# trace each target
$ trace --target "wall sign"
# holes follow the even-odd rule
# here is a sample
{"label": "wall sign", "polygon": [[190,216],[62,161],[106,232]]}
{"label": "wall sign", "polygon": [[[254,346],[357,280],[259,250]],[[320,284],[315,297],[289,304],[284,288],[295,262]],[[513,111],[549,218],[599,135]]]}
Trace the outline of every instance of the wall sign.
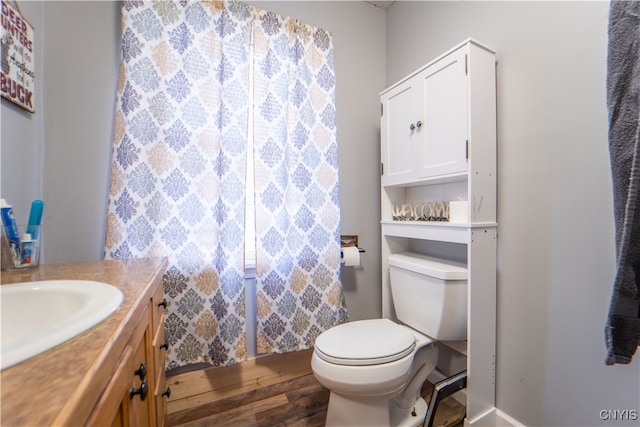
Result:
{"label": "wall sign", "polygon": [[2,30],[0,39],[1,47],[1,65],[0,88],[2,96],[34,114],[34,94],[35,84],[34,61],[34,30],[30,23],[24,19],[15,1],[8,1],[2,0],[0,17]]}

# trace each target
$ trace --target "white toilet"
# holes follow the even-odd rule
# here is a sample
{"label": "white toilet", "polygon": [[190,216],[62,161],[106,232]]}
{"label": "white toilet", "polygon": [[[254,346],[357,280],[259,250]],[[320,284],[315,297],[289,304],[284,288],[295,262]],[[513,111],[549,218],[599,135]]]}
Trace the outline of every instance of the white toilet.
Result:
{"label": "white toilet", "polygon": [[427,377],[435,368],[438,356],[435,340],[448,341],[466,340],[467,323],[467,270],[464,264],[441,260],[414,253],[405,253],[389,255],[390,286],[397,318],[402,324],[386,319],[374,319],[349,322],[329,329],[317,337],[312,358],[312,369],[319,382],[331,391],[326,426],[417,426],[424,420],[428,405],[420,396],[420,390]]}

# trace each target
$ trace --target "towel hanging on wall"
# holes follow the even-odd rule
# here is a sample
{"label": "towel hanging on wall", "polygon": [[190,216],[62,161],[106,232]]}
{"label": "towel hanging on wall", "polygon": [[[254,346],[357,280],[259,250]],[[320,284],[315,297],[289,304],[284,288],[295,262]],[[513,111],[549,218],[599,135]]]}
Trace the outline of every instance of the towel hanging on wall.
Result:
{"label": "towel hanging on wall", "polygon": [[610,3],[607,72],[607,103],[609,118],[609,145],[612,175],[614,215],[616,235],[616,270],[605,334],[607,350],[606,365],[630,363],[640,343],[640,128],[639,124],[640,104],[640,2],[615,0]]}

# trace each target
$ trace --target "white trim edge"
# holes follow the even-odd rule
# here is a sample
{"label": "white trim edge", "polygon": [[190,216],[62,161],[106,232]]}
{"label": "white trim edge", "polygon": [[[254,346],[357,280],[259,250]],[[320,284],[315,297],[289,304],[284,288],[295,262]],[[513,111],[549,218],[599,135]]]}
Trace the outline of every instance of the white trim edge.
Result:
{"label": "white trim edge", "polygon": [[492,408],[484,414],[473,420],[464,419],[464,427],[482,427],[486,426],[497,427],[526,427],[526,426],[507,414],[496,408]]}
{"label": "white trim edge", "polygon": [[521,423],[517,420],[507,414],[503,412],[498,409],[496,409],[496,415],[498,423],[497,425],[500,425],[516,427],[525,427],[525,425]]}

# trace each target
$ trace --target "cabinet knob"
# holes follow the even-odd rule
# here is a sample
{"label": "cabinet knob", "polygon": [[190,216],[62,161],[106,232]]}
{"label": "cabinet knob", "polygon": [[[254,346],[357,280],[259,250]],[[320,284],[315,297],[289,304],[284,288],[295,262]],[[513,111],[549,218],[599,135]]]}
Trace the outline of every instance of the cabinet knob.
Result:
{"label": "cabinet knob", "polygon": [[148,388],[149,390],[148,384],[146,380],[144,380],[141,384],[139,388],[132,387],[130,391],[130,399],[133,399],[135,395],[140,395],[140,399],[143,401],[145,400],[148,394]]}
{"label": "cabinet knob", "polygon": [[414,131],[415,130],[415,126],[412,122],[410,125],[410,131]]}
{"label": "cabinet knob", "polygon": [[158,347],[161,349],[168,350],[169,345],[168,342],[164,342],[163,344]]}
{"label": "cabinet knob", "polygon": [[161,306],[166,309],[168,304],[166,298],[164,299],[159,303],[158,302],[158,307],[162,307]]}
{"label": "cabinet knob", "polygon": [[166,387],[168,388],[163,392],[162,391],[161,396],[167,396],[165,397],[170,398],[171,394],[171,390],[170,387]]}
{"label": "cabinet knob", "polygon": [[421,128],[422,126],[422,122],[420,121],[419,120],[416,124],[417,128]]}
{"label": "cabinet knob", "polygon": [[147,371],[146,365],[143,361],[140,365],[140,367],[134,371],[134,374],[139,376],[140,379],[143,380],[145,379]]}

